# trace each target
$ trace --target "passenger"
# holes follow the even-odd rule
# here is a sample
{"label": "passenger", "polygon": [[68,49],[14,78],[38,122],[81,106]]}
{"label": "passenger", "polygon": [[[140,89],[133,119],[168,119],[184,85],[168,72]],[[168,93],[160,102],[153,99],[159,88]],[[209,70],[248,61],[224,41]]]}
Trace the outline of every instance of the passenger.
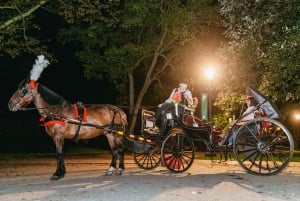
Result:
{"label": "passenger", "polygon": [[224,141],[223,141],[219,144],[224,145],[226,138],[228,139],[228,146],[232,146],[233,142],[233,132],[236,132],[240,126],[244,125],[247,121],[256,118],[261,117],[263,116],[263,112],[257,109],[256,107],[258,103],[257,102],[252,95],[247,95],[246,98],[245,103],[246,101],[247,108],[243,113],[240,119],[229,122],[229,124],[230,136],[225,137]]}
{"label": "passenger", "polygon": [[158,105],[159,108],[155,115],[156,124],[159,126],[160,130],[160,134],[165,134],[167,128],[165,116],[166,113],[175,111],[175,114],[178,115],[178,110],[177,112],[178,107],[174,107],[180,103],[186,105],[192,105],[193,103],[193,98],[192,93],[188,88],[188,82],[187,80],[183,80],[179,82],[179,87],[173,89],[168,99],[166,99],[164,103]]}

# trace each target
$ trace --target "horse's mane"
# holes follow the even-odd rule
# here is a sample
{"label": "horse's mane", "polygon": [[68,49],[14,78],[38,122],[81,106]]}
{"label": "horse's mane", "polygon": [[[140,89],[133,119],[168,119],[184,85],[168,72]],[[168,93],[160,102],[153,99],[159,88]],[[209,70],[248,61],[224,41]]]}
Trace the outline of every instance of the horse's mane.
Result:
{"label": "horse's mane", "polygon": [[38,86],[37,92],[38,90],[38,92],[41,96],[46,101],[51,105],[59,105],[64,103],[65,101],[65,99],[61,96],[59,95],[55,92],[43,85],[39,83]]}

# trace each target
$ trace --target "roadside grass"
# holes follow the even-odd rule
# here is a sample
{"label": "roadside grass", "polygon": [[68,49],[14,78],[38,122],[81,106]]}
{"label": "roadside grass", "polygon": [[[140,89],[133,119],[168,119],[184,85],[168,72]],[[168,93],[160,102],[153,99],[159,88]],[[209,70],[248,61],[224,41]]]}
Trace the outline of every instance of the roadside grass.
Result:
{"label": "roadside grass", "polygon": [[[79,156],[88,156],[92,157],[97,156],[107,157],[111,157],[111,153],[110,150],[100,149],[85,147],[78,147],[74,146],[67,149],[64,153],[66,157]],[[19,159],[23,159],[35,157],[55,158],[55,153],[25,153],[22,152],[18,153],[0,153],[0,162],[2,161],[8,160],[11,158]],[[210,153],[209,152],[201,151],[195,151],[195,158],[193,159],[200,160],[209,160],[214,159],[212,160],[217,161],[221,159],[224,160],[224,155],[221,154],[221,152],[217,152],[213,153],[212,158]],[[293,157],[291,161],[294,162],[300,162],[300,150],[294,150],[294,152]],[[228,154],[228,160],[235,160],[235,156],[232,152]],[[126,156],[132,155],[132,152],[126,151],[125,154]]]}

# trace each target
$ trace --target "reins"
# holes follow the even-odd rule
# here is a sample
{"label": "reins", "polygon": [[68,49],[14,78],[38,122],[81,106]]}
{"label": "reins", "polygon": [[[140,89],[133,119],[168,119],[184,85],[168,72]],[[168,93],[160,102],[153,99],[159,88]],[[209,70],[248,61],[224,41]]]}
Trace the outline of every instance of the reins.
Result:
{"label": "reins", "polygon": [[34,107],[36,108],[21,108],[20,111],[28,111],[35,110],[44,109],[48,109],[46,108],[38,108]]}
{"label": "reins", "polygon": [[[78,114],[78,119],[69,118],[65,116],[62,116],[59,112],[41,113],[42,119],[41,117],[40,122],[42,122],[43,126],[50,124],[57,123],[67,123],[71,124],[78,125],[78,127],[75,133],[74,139],[72,139],[76,142],[78,142],[79,136],[79,132],[82,126],[95,127],[93,128],[101,129],[105,130],[105,133],[116,133],[122,135],[124,134],[124,131],[120,131],[120,130],[114,127],[118,125],[114,123],[114,122],[116,115],[121,115],[118,108],[116,107],[111,108],[113,112],[113,116],[111,121],[109,124],[103,125],[102,126],[90,123],[84,121],[84,117],[82,113],[81,115],[81,110],[85,109],[85,106],[90,107],[96,107],[94,106],[104,105],[102,104],[83,104],[85,105],[84,107],[82,103],[81,102],[77,102],[79,103],[76,103],[76,107],[78,110],[74,112]],[[65,106],[66,102],[66,101],[63,102],[65,103],[56,105],[52,105],[48,107],[39,107],[21,108],[20,111],[44,110],[45,110],[53,108],[60,108]]]}

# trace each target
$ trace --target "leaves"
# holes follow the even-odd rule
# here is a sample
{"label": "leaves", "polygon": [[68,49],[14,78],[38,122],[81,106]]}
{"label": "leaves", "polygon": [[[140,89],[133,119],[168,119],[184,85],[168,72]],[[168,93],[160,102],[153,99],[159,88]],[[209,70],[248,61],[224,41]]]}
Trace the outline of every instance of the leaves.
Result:
{"label": "leaves", "polygon": [[299,74],[299,59],[300,43],[299,39],[300,29],[300,22],[298,17],[300,13],[300,6],[299,1],[278,1],[262,0],[258,1],[254,0],[249,1],[227,0],[220,1],[221,7],[221,14],[224,20],[224,25],[227,29],[226,34],[229,40],[218,53],[224,69],[224,84],[222,87],[230,94],[235,90],[240,91],[249,84],[258,88],[265,94],[273,98],[278,107],[284,106],[287,101],[299,101],[299,81],[294,76]]}

